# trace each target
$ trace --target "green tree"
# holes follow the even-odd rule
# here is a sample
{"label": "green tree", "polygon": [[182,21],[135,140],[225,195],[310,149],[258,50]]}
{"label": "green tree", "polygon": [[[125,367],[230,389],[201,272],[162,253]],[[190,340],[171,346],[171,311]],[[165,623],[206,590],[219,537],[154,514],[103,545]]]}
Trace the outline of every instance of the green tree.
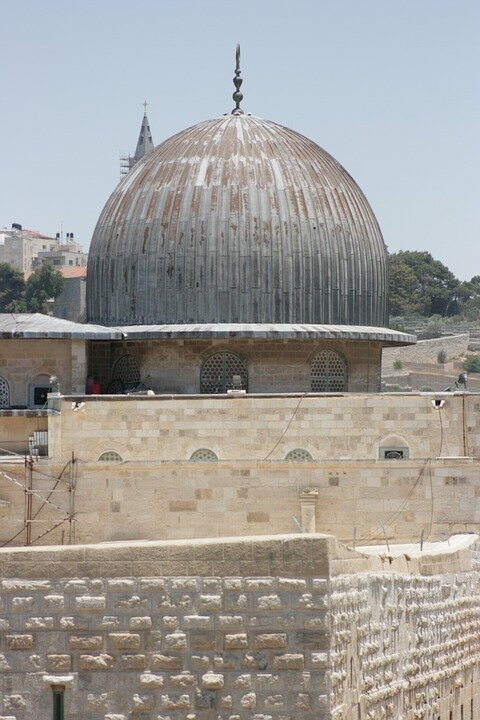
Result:
{"label": "green tree", "polygon": [[25,308],[23,295],[25,288],[25,282],[22,273],[7,263],[0,263],[0,312],[22,312]]}
{"label": "green tree", "polygon": [[28,312],[37,312],[44,313],[48,311],[48,302],[53,299],[57,298],[61,293],[64,287],[64,279],[62,275],[47,263],[44,263],[32,273],[26,282],[25,295],[26,308]]}
{"label": "green tree", "polygon": [[420,313],[420,299],[417,293],[417,280],[415,274],[409,265],[396,255],[390,255],[389,279],[390,281],[389,304],[390,310],[390,315],[397,316],[417,314]]}
{"label": "green tree", "polygon": [[426,317],[436,314],[441,316],[454,315],[459,312],[464,295],[462,285],[450,270],[427,251],[401,251],[390,256],[390,281],[391,311],[394,315],[399,308],[403,310],[402,314],[417,312]]}

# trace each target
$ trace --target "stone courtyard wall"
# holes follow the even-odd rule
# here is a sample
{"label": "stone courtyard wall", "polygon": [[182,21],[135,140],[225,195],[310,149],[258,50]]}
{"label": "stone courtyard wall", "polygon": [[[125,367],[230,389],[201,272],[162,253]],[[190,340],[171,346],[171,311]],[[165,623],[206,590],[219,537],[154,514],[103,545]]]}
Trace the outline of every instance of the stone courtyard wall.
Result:
{"label": "stone courtyard wall", "polygon": [[[480,456],[480,396],[449,393],[434,395],[409,393],[313,395],[296,393],[288,395],[201,396],[109,396],[65,397],[60,404],[60,415],[49,418],[50,457],[57,462],[66,462],[73,453],[84,461],[96,461],[102,452],[115,449],[125,461],[187,461],[198,448],[209,448],[223,461],[241,461],[282,460],[291,449],[306,449],[314,460],[372,460],[378,458],[380,443],[391,435],[401,436],[411,458],[435,458],[439,456]],[[444,400],[440,409],[434,406],[435,399]]]}
{"label": "stone courtyard wall", "polygon": [[[32,538],[48,544],[70,541],[93,543],[106,540],[157,539],[286,533],[301,527],[334,534],[343,541],[351,542],[355,526],[358,542],[377,542],[383,538],[382,523],[390,540],[419,540],[421,533],[437,540],[452,532],[475,531],[480,523],[479,398],[474,395],[449,395],[440,410],[431,405],[436,395],[405,395],[395,396],[249,396],[238,398],[197,397],[128,399],[85,398],[85,406],[73,409],[78,397],[61,400],[61,413],[48,417],[51,458],[33,463]],[[1,465],[0,470],[0,542],[24,543],[25,485],[29,480],[29,471],[23,466]],[[380,444],[408,446],[410,457],[403,460],[380,460],[378,456]],[[193,462],[188,459],[199,447],[213,450],[220,460],[213,462]],[[296,448],[306,449],[314,459],[307,462],[287,462],[284,455]],[[123,462],[97,462],[100,453],[109,450],[119,452]]]}
{"label": "stone courtyard wall", "polygon": [[480,586],[473,538],[437,554],[382,558],[349,551],[332,538],[318,535],[245,538],[202,541],[0,550],[0,713],[10,720],[52,717],[52,687],[64,689],[66,719],[75,720],[373,720],[381,717],[396,720],[472,720],[480,710],[478,622],[480,618]]}

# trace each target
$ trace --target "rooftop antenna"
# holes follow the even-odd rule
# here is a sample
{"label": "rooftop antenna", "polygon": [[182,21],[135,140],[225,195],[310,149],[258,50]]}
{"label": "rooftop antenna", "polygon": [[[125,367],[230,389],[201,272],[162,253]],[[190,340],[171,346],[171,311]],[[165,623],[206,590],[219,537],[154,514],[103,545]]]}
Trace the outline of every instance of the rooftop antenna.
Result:
{"label": "rooftop antenna", "polygon": [[231,114],[239,115],[244,113],[243,109],[240,108],[240,104],[243,99],[243,95],[240,90],[243,80],[240,76],[241,72],[240,67],[240,44],[237,44],[236,49],[236,58],[235,77],[233,78],[233,82],[236,89],[232,96],[237,106],[233,109]]}

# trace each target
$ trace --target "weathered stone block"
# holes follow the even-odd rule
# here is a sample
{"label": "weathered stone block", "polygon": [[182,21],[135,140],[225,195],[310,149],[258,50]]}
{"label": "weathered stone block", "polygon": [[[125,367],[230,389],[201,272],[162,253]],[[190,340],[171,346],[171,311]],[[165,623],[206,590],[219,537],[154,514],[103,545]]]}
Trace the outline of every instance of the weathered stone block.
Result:
{"label": "weathered stone block", "polygon": [[76,609],[80,611],[95,612],[100,612],[105,610],[106,606],[106,600],[104,596],[80,596],[75,598],[75,605]]}
{"label": "weathered stone block", "polygon": [[229,634],[225,636],[224,643],[224,649],[246,649],[248,646],[248,640],[246,634],[240,633],[242,634]]}
{"label": "weathered stone block", "polygon": [[30,612],[35,602],[34,597],[28,596],[30,597],[12,597],[12,612],[25,613]]}
{"label": "weathered stone block", "polygon": [[141,654],[123,654],[120,658],[121,667],[126,670],[145,670],[147,663],[147,659],[145,655]]}
{"label": "weathered stone block", "polygon": [[163,642],[165,649],[172,650],[183,650],[187,648],[186,634],[179,632],[174,633],[165,635],[164,641]]}
{"label": "weathered stone block", "polygon": [[169,682],[173,687],[178,688],[182,688],[194,686],[197,684],[197,677],[193,674],[187,671],[183,671],[183,672],[177,675],[170,675]]}
{"label": "weathered stone block", "polygon": [[80,655],[78,666],[80,671],[104,671],[109,670],[113,667],[114,659],[111,655],[103,653],[99,655],[92,655],[86,654]]}
{"label": "weathered stone block", "polygon": [[171,710],[183,711],[191,709],[192,706],[190,698],[188,694],[176,695],[167,694],[161,696],[160,701],[161,708],[168,711]]}
{"label": "weathered stone block", "polygon": [[94,636],[81,636],[71,635],[68,640],[69,647],[72,649],[87,650],[99,650],[102,648],[103,642],[102,636],[98,635]]}
{"label": "weathered stone block", "polygon": [[292,654],[286,654],[280,655],[275,657],[273,663],[275,669],[280,670],[303,670],[305,662],[303,654],[290,653]]}
{"label": "weathered stone block", "polygon": [[117,649],[124,650],[136,650],[140,649],[141,644],[141,640],[140,635],[132,633],[109,633],[108,638],[111,645]]}
{"label": "weathered stone block", "polygon": [[64,654],[49,654],[46,658],[46,670],[49,672],[68,672],[71,670],[72,660],[70,655]]}
{"label": "weathered stone block", "polygon": [[160,688],[164,686],[164,675],[156,675],[148,672],[141,675],[140,678],[140,683],[142,687],[149,689],[156,689]]}
{"label": "weathered stone block", "polygon": [[134,617],[130,618],[129,622],[129,626],[131,630],[148,630],[152,628],[152,618],[148,616],[141,617]]}
{"label": "weathered stone block", "polygon": [[11,710],[24,710],[27,706],[27,702],[25,698],[20,694],[13,694],[9,695],[5,694],[3,696],[3,701],[4,709],[8,711]]}
{"label": "weathered stone block", "polygon": [[30,617],[25,623],[25,629],[53,629],[53,617]]}
{"label": "weathered stone block", "polygon": [[150,655],[151,667],[154,670],[158,670],[175,671],[181,669],[182,665],[182,661],[180,657],[176,656],[153,653]]}
{"label": "weathered stone block", "polygon": [[1,584],[2,591],[5,593],[28,592],[36,592],[34,591],[45,593],[49,591],[51,587],[51,583],[46,580],[26,580],[17,579],[13,580],[3,580]]}
{"label": "weathered stone block", "polygon": [[202,687],[207,690],[219,690],[223,689],[225,682],[224,675],[212,672],[208,672],[202,676]]}
{"label": "weathered stone block", "polygon": [[29,634],[19,634],[17,635],[6,635],[5,640],[5,644],[7,649],[12,650],[31,650],[34,646],[34,639],[33,635]]}
{"label": "weathered stone block", "polygon": [[285,648],[287,645],[287,635],[284,633],[266,633],[260,634],[255,636],[254,643],[255,647],[259,649],[274,649]]}
{"label": "weathered stone block", "polygon": [[211,611],[209,612],[220,610],[222,607],[222,595],[200,595],[199,601],[199,605],[200,609]]}

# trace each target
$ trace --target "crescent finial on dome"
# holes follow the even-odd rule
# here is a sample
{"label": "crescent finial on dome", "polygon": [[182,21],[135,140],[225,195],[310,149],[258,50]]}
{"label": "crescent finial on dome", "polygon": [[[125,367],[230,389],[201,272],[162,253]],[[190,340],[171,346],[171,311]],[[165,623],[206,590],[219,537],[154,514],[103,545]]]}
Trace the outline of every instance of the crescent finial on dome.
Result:
{"label": "crescent finial on dome", "polygon": [[240,67],[240,44],[237,44],[236,49],[236,58],[235,77],[233,78],[233,82],[236,89],[232,96],[232,97],[236,104],[236,107],[232,110],[232,114],[242,114],[245,112],[240,108],[240,104],[243,99],[243,95],[240,90],[243,80],[240,76],[241,72]]}

